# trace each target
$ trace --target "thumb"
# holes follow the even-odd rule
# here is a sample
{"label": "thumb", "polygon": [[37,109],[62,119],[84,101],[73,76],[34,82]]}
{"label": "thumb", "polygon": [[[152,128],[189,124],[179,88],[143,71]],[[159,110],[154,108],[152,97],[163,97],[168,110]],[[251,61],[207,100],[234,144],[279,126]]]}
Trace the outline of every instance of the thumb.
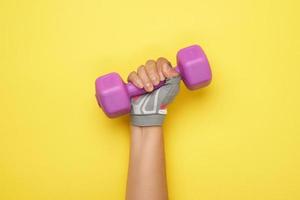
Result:
{"label": "thumb", "polygon": [[165,63],[162,68],[163,75],[167,78],[171,78],[179,75],[179,74],[175,69],[174,67],[173,69],[169,63]]}

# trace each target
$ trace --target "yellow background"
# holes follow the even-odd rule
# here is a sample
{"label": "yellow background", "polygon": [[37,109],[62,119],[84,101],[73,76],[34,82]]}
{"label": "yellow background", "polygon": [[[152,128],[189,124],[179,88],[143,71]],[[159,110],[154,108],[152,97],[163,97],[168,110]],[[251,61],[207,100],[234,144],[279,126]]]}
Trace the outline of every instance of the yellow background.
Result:
{"label": "yellow background", "polygon": [[124,198],[127,172],[129,142],[128,115],[114,120],[107,119],[97,105],[94,96],[94,81],[97,76],[113,71],[119,72],[125,80],[128,73],[150,58],[165,56],[174,63],[177,50],[191,44],[200,44],[204,49],[211,63],[213,74],[213,82],[209,87],[192,93],[182,86],[181,91],[175,102],[169,107],[169,112],[165,125],[165,140],[169,191],[171,200],[300,200],[300,77],[299,3],[295,0],[193,0],[143,1],[87,0],[83,1],[65,0],[29,1],[1,0],[0,7],[0,200],[79,200],[88,199],[118,200]]}

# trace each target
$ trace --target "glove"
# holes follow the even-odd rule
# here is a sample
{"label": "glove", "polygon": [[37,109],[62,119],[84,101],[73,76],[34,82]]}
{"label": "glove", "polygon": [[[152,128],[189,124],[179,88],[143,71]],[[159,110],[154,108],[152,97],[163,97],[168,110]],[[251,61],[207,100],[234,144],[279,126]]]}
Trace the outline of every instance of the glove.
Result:
{"label": "glove", "polygon": [[150,93],[145,94],[137,96],[131,98],[131,124],[137,126],[161,126],[167,113],[167,105],[172,102],[175,97],[179,91],[180,76],[178,76],[167,79],[165,85],[164,85]]}

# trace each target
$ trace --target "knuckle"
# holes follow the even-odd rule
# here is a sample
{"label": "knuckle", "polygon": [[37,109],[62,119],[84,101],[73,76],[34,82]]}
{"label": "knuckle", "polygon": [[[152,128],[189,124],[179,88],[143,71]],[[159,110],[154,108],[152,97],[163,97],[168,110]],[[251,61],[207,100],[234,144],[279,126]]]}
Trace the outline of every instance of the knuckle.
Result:
{"label": "knuckle", "polygon": [[159,57],[157,60],[157,62],[161,63],[170,62],[165,58],[163,57]]}
{"label": "knuckle", "polygon": [[128,75],[128,80],[132,80],[136,74],[136,73],[137,72],[133,71],[129,73],[131,74]]}
{"label": "knuckle", "polygon": [[149,67],[147,68],[152,67],[156,65],[156,62],[153,60],[151,59],[146,62],[146,67]]}
{"label": "knuckle", "polygon": [[147,74],[151,80],[156,79],[157,75],[158,76],[157,72],[158,74],[158,70],[156,68],[157,66],[155,61],[151,60],[149,60],[148,62],[147,60],[146,69]]}
{"label": "knuckle", "polygon": [[129,77],[132,77],[136,76],[136,72],[135,71],[131,71],[133,72],[130,72]]}
{"label": "knuckle", "polygon": [[170,62],[166,59],[162,57],[161,56],[158,60],[158,68],[161,70],[165,70],[163,69],[167,66],[171,67],[171,66]]}
{"label": "knuckle", "polygon": [[146,66],[142,65],[138,67],[137,72],[138,73],[140,73],[146,69],[144,69],[145,67]]}

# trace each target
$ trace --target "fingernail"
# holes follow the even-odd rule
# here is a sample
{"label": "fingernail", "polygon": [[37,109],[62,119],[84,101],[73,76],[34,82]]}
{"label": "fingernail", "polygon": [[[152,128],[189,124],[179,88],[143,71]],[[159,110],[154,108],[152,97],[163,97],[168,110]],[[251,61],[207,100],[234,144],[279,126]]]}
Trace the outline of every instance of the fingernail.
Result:
{"label": "fingernail", "polygon": [[163,74],[161,73],[159,74],[160,78],[160,82],[161,81],[165,80],[165,78]]}
{"label": "fingernail", "polygon": [[146,83],[145,89],[148,91],[152,91],[153,89],[153,88],[152,84],[148,83]]}
{"label": "fingernail", "polygon": [[155,86],[158,85],[159,81],[156,77],[152,77],[152,81]]}
{"label": "fingernail", "polygon": [[139,88],[143,88],[143,83],[139,80],[137,80],[136,83]]}

